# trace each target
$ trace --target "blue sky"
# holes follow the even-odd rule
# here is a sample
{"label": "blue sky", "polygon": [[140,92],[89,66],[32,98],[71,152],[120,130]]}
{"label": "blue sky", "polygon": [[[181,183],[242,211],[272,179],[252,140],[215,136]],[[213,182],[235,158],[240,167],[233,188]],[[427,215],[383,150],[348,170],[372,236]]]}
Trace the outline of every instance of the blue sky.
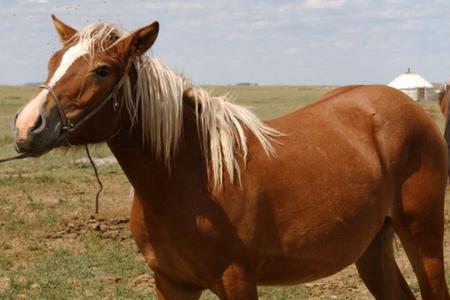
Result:
{"label": "blue sky", "polygon": [[197,84],[233,84],[239,82],[257,82],[261,84],[326,84],[387,83],[401,72],[410,67],[430,81],[441,82],[450,79],[450,0],[306,0],[302,1],[284,0],[256,1],[228,0],[167,1],[155,0],[0,0],[0,26],[2,33],[0,41],[0,84],[19,84],[45,80],[48,57],[60,46],[50,18],[51,12],[73,27],[80,28],[94,21],[100,20],[118,23],[130,31],[146,25],[156,19],[161,23],[160,34],[153,48],[153,54],[176,71],[183,72]]}

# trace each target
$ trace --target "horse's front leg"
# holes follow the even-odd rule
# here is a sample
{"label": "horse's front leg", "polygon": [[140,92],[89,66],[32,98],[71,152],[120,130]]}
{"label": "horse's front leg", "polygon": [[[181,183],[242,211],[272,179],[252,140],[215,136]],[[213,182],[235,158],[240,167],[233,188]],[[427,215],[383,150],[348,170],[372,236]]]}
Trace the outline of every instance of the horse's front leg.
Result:
{"label": "horse's front leg", "polygon": [[243,267],[237,264],[230,264],[225,270],[222,274],[221,278],[210,288],[221,300],[258,300],[256,281],[254,275],[250,271]]}

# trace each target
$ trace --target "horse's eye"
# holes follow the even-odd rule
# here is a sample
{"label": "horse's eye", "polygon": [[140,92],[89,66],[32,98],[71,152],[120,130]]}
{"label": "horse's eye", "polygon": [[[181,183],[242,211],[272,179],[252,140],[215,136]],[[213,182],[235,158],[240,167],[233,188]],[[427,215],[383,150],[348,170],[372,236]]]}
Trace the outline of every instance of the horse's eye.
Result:
{"label": "horse's eye", "polygon": [[96,76],[103,78],[109,75],[110,73],[109,67],[107,66],[101,66],[97,68],[92,72],[94,72]]}

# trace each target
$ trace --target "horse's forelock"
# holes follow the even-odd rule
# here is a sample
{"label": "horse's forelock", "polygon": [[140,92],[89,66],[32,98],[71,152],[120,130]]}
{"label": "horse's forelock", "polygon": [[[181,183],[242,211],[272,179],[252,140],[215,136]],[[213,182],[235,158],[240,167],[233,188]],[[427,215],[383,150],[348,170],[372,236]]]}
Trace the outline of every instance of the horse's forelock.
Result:
{"label": "horse's forelock", "polygon": [[69,42],[73,44],[82,43],[87,45],[88,54],[92,61],[97,51],[105,52],[112,47],[124,37],[127,35],[127,32],[119,26],[114,24],[102,22],[94,23],[87,26],[81,30],[75,35],[72,38]]}

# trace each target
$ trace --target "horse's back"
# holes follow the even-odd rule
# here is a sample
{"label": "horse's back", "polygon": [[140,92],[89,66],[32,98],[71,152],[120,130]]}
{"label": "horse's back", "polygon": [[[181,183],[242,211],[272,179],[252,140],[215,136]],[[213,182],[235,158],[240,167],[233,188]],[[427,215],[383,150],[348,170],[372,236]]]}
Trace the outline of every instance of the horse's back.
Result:
{"label": "horse's back", "polygon": [[339,88],[324,95],[311,105],[280,118],[270,121],[270,125],[286,134],[278,148],[279,162],[287,162],[294,168],[302,169],[310,162],[316,161],[321,155],[320,166],[311,165],[312,175],[318,170],[336,175],[348,171],[349,176],[362,176],[357,171],[364,173],[367,185],[377,184],[381,181],[394,179],[400,181],[411,172],[414,155],[419,155],[418,150],[423,155],[431,155],[441,169],[447,169],[446,145],[440,131],[435,123],[422,108],[409,97],[400,91],[386,86],[376,85],[367,86],[351,86]]}
{"label": "horse's back", "polygon": [[[400,159],[409,149],[412,140],[420,138],[426,140],[439,150],[445,149],[445,143],[438,128],[434,122],[421,107],[405,94],[395,89],[380,85],[362,85],[338,88],[324,95],[311,105],[278,119],[272,120],[270,124],[281,131],[297,137],[307,130],[315,128],[310,134],[327,135],[333,132],[339,132],[342,138],[353,144],[363,141],[361,151],[374,152],[366,148],[375,147],[377,157],[382,161],[383,167],[390,168],[404,160]],[[298,144],[305,143],[301,138],[296,138],[291,141]],[[324,145],[330,144],[333,140],[333,136],[328,136],[329,140]]]}

